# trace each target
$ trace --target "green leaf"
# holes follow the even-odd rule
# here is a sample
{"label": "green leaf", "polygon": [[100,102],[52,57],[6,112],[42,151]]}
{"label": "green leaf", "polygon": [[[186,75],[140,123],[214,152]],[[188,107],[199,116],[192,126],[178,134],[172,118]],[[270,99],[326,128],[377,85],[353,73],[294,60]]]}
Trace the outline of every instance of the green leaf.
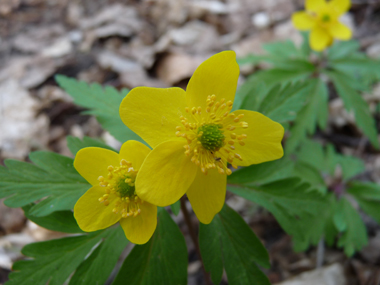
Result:
{"label": "green leaf", "polygon": [[241,168],[233,172],[228,178],[228,183],[231,184],[259,185],[269,183],[274,181],[283,179],[289,177],[293,173],[294,163],[289,157],[284,157],[278,160],[272,161]]}
{"label": "green leaf", "polygon": [[328,49],[328,55],[327,53],[328,58],[330,61],[334,60],[343,59],[347,57],[352,54],[359,49],[360,45],[359,46],[359,42],[355,41],[351,40],[353,41],[345,41],[335,42],[333,46],[332,47]]}
{"label": "green leaf", "polygon": [[293,57],[298,55],[298,50],[295,45],[293,41],[289,40],[284,41],[268,43],[263,45],[262,48],[266,51],[272,56],[280,58],[288,58]]}
{"label": "green leaf", "polygon": [[75,272],[71,279],[69,285],[75,285],[79,284],[88,285],[86,284],[101,285],[106,284],[107,280],[114,268],[118,260],[120,255],[128,243],[128,241],[125,236],[124,232],[120,226],[116,228],[108,231],[107,238],[103,239],[101,244],[95,249],[87,259],[85,259]]}
{"label": "green leaf", "polygon": [[211,272],[211,276],[214,284],[220,284],[224,267],[227,274],[229,284],[270,284],[268,278],[259,269],[256,264],[269,268],[270,266],[268,253],[263,245],[250,228],[241,217],[241,216],[226,205],[224,205],[223,209],[217,214],[209,225],[200,224],[199,238],[200,248],[206,271]]}
{"label": "green leaf", "polygon": [[77,200],[91,187],[84,178],[79,175],[73,166],[73,159],[50,152],[39,151],[31,153],[29,157],[33,164],[14,160],[5,160],[6,167],[0,166],[0,198],[7,198],[4,203],[10,207],[22,207],[40,199],[45,198],[30,209],[28,213],[35,216],[44,216],[50,214],[55,211],[72,210]]}
{"label": "green leaf", "polygon": [[32,205],[28,205],[23,207],[24,213],[27,218],[40,226],[50,230],[68,233],[84,233],[79,227],[73,215],[73,211],[60,211],[54,212],[46,216],[42,217],[37,217],[29,214],[29,210],[31,209]]}
{"label": "green leaf", "polygon": [[106,130],[118,140],[122,142],[129,140],[136,140],[144,143],[144,141],[136,134],[129,129],[121,120],[119,113],[119,107],[122,100],[127,94],[128,90],[125,89],[120,92],[115,89],[115,88],[108,86],[104,88],[97,84],[88,85],[87,83],[63,76],[64,75],[57,75],[56,80],[61,87],[74,99],[74,103],[82,107],[89,109],[86,113],[96,116],[97,120],[102,126]]}
{"label": "green leaf", "polygon": [[[9,281],[6,285],[19,285],[40,284],[59,285],[63,284],[80,264],[84,261],[86,257],[95,246],[101,246],[101,243],[112,237],[116,231],[122,231],[120,227],[83,235],[30,244],[24,247],[22,251],[23,254],[32,258],[31,260],[24,260],[16,262],[13,267],[14,272],[9,275]],[[119,252],[116,256],[106,257],[108,255],[98,256],[103,263],[103,267],[98,267],[98,274],[103,276],[103,280],[107,278],[118,259]],[[110,264],[106,265],[107,260]]]}
{"label": "green leaf", "polygon": [[310,245],[316,246],[320,240],[324,237],[328,245],[332,246],[338,233],[332,220],[336,203],[335,197],[332,193],[328,193],[324,198],[325,205],[323,209],[317,215],[307,216],[296,222],[299,223],[302,230],[302,234],[298,234],[293,236],[293,242],[295,251],[304,251],[308,249]]}
{"label": "green leaf", "polygon": [[[308,84],[302,83],[298,83],[296,84],[289,84],[282,87],[282,88],[278,85],[270,89],[264,98],[261,103],[255,111],[260,112],[267,116],[273,120],[280,123],[284,123],[292,121],[296,118],[298,112],[303,108],[306,101],[309,95],[309,91]],[[243,106],[243,109],[252,110],[247,106]]]}
{"label": "green leaf", "polygon": [[365,226],[360,216],[347,199],[343,198],[339,200],[334,217],[335,223],[338,229],[343,232],[338,242],[338,247],[343,247],[345,252],[348,257],[352,256],[355,252],[355,251],[359,250],[368,243],[368,239]]}
{"label": "green leaf", "polygon": [[146,284],[187,284],[187,252],[185,240],[181,232],[166,210],[159,208],[158,217],[158,222],[156,231],[148,243],[141,245],[135,245],[135,246],[124,262],[113,284],[113,285],[126,284],[130,285],[139,284],[139,285]]}
{"label": "green leaf", "polygon": [[314,66],[306,65],[301,68],[297,69],[279,68],[274,68],[258,72],[255,75],[259,81],[263,81],[271,87],[277,84],[283,84],[292,83],[304,80],[308,78],[312,75],[315,70]]}
{"label": "green leaf", "polygon": [[178,201],[171,205],[170,206],[172,211],[175,216],[177,216],[179,214],[180,210],[180,200],[178,200]]}
{"label": "green leaf", "polygon": [[327,123],[328,107],[328,94],[327,87],[324,82],[319,79],[311,79],[307,82],[309,86],[309,100],[302,110],[299,112],[297,117],[291,130],[291,135],[287,142],[286,149],[289,152],[293,152],[299,144],[303,142],[308,134],[310,135],[314,133],[318,124],[320,128],[324,129]]}
{"label": "green leaf", "polygon": [[360,206],[365,212],[371,216],[380,224],[380,186],[377,184],[366,182],[368,183],[358,182],[353,182],[350,186],[347,192],[354,196],[358,202]]}
{"label": "green leaf", "polygon": [[[316,170],[318,170],[324,177],[327,173],[332,177],[335,173],[336,167],[339,166],[341,167],[343,175],[343,180],[346,181],[350,179],[356,175],[363,172],[366,169],[362,160],[351,156],[345,156],[340,154],[335,151],[332,145],[327,145],[324,149],[321,144],[311,140],[305,140],[299,150],[296,154],[298,161],[303,165],[307,164],[311,166]],[[312,179],[308,181],[315,186],[317,185],[312,182],[317,182],[317,180]],[[303,166],[298,166],[297,168],[302,171]],[[306,174],[304,177],[309,178]]]}
{"label": "green leaf", "polygon": [[268,86],[262,81],[256,79],[256,74],[251,74],[247,79],[237,90],[233,106],[233,110],[243,109],[249,106],[249,110],[257,110],[259,105],[260,105],[261,101],[266,95],[268,91]]}
{"label": "green leaf", "polygon": [[262,206],[272,213],[285,231],[293,236],[304,236],[304,220],[308,221],[313,216],[319,216],[321,212],[323,212],[326,206],[326,198],[316,191],[310,191],[310,184],[302,182],[299,178],[288,178],[286,179],[280,180],[267,184],[259,186],[240,185],[234,186],[228,186],[228,190],[235,194]]}
{"label": "green leaf", "polygon": [[302,45],[301,45],[300,50],[301,54],[305,57],[304,58],[308,59],[311,53],[311,49],[309,43],[309,32],[301,32],[301,35],[303,39]]}
{"label": "green leaf", "polygon": [[360,95],[349,83],[353,79],[346,75],[337,71],[332,72],[327,73],[332,80],[339,95],[342,99],[348,111],[353,111],[355,115],[355,119],[358,126],[364,133],[369,139],[373,146],[379,148],[379,144],[377,136],[377,132],[374,120],[370,112],[369,108],[367,104]]}
{"label": "green leaf", "polygon": [[320,173],[319,169],[316,168],[309,164],[298,161],[295,165],[293,175],[300,178],[305,182],[309,183],[322,194],[324,194],[327,192],[327,188],[324,180]]}
{"label": "green leaf", "polygon": [[95,139],[85,136],[82,140],[79,138],[71,136],[69,136],[65,139],[67,139],[67,145],[72,154],[75,156],[78,151],[83,148],[88,147],[98,147],[108,149],[117,152],[116,150],[104,143],[96,139]]}

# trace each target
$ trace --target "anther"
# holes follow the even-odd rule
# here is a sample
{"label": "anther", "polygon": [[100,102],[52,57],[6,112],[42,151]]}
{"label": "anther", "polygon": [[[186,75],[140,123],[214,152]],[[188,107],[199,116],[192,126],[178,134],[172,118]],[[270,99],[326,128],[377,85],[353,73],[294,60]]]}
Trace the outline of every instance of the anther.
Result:
{"label": "anther", "polygon": [[235,133],[231,133],[230,136],[232,139],[236,139],[236,134]]}
{"label": "anther", "polygon": [[230,146],[229,145],[230,149],[235,150],[235,147],[231,145]]}
{"label": "anther", "polygon": [[228,144],[233,145],[234,145],[234,141],[230,140],[229,139]]}
{"label": "anther", "polygon": [[244,142],[240,140],[241,141],[238,141],[241,146],[244,146],[246,144]]}
{"label": "anther", "polygon": [[244,128],[248,128],[248,123],[246,122],[240,122],[240,126]]}
{"label": "anther", "polygon": [[231,175],[232,173],[233,172],[229,169],[226,169],[226,173],[227,175]]}
{"label": "anther", "polygon": [[108,165],[108,169],[107,167],[108,171],[110,171],[110,172],[114,170],[113,166],[111,164],[109,167]]}
{"label": "anther", "polygon": [[103,176],[99,176],[98,179],[99,182],[103,182],[104,181],[104,177]]}

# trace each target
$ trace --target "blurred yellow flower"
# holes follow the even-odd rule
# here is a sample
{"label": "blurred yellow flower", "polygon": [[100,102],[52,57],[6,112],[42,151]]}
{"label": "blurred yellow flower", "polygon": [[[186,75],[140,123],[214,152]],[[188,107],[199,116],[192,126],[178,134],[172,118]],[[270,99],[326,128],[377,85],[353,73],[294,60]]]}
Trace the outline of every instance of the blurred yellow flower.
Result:
{"label": "blurred yellow flower", "polygon": [[225,201],[227,175],[231,174],[231,170],[227,167],[227,161],[234,167],[255,164],[277,159],[283,156],[281,141],[285,132],[282,126],[257,112],[242,110],[231,112],[239,75],[239,69],[233,51],[225,51],[211,57],[199,66],[189,81],[186,92],[180,88],[169,88],[165,89],[144,87],[133,88],[120,104],[120,115],[124,123],[154,148],[143,163],[136,181],[136,194],[146,201],[159,206],[166,206],[174,203],[186,193],[199,220],[207,225],[221,209]]}
{"label": "blurred yellow flower", "polygon": [[136,244],[143,244],[147,242],[153,234],[157,223],[157,208],[156,206],[144,201],[136,194],[135,183],[136,176],[145,158],[151,150],[148,147],[137,141],[127,141],[122,146],[119,154],[113,151],[96,147],[90,147],[82,149],[77,153],[74,162],[74,167],[92,186],[76,203],[74,209],[74,216],[79,226],[83,231],[90,232],[106,228],[118,222],[119,221],[123,229],[128,240]]}
{"label": "blurred yellow flower", "polygon": [[305,7],[306,11],[295,12],[292,16],[292,21],[295,27],[300,30],[311,30],[309,41],[312,49],[316,51],[322,51],[333,43],[333,39],[346,40],[350,39],[352,37],[352,33],[350,29],[339,21],[340,16],[349,10],[350,6],[350,0],[332,0],[327,2],[324,0],[306,0]]}

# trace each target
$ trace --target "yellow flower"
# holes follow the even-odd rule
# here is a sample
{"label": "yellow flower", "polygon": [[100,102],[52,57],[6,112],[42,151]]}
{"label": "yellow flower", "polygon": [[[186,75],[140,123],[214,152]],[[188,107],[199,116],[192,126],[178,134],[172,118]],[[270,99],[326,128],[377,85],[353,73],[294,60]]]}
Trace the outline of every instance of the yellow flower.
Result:
{"label": "yellow flower", "polygon": [[339,21],[340,16],[349,10],[350,6],[350,0],[332,0],[327,2],[324,0],[306,0],[305,6],[306,11],[295,12],[292,16],[292,21],[295,27],[300,30],[311,30],[309,41],[312,49],[316,51],[321,51],[332,44],[333,39],[346,40],[350,39],[352,37],[352,33],[350,29]]}
{"label": "yellow flower", "polygon": [[120,104],[120,115],[124,123],[154,148],[143,163],[136,181],[136,191],[140,198],[159,206],[167,206],[177,201],[186,193],[199,220],[207,225],[221,209],[224,203],[226,191],[226,177],[232,172],[227,166],[227,161],[234,167],[255,164],[277,159],[283,156],[281,142],[284,132],[282,126],[257,112],[241,110],[230,113],[234,99],[239,73],[234,51],[226,51],[214,55],[199,66],[190,80],[186,92],[180,88],[169,88],[165,89],[142,87],[133,88]]}
{"label": "yellow flower", "polygon": [[157,222],[157,208],[156,206],[144,201],[136,194],[135,183],[136,176],[145,158],[149,153],[151,149],[141,143],[136,141],[127,141],[122,146],[119,154],[110,150],[96,147],[90,147],[82,149],[77,153],[74,162],[74,167],[92,186],[76,203],[74,209],[74,216],[79,226],[83,231],[90,232],[106,228],[118,222],[119,221],[123,229],[128,240],[136,244],[143,244],[147,242],[154,232]]}

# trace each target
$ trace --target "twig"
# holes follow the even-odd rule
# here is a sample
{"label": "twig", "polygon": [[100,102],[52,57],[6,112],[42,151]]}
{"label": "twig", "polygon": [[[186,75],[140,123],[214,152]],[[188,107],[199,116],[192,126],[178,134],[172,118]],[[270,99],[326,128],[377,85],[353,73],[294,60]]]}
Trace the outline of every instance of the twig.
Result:
{"label": "twig", "polygon": [[325,250],[324,238],[322,237],[319,242],[317,248],[316,269],[317,267],[317,269],[321,268],[324,262],[324,248]]}
{"label": "twig", "polygon": [[195,246],[199,260],[200,260],[202,265],[202,269],[204,276],[205,284],[210,285],[212,285],[209,274],[206,272],[202,258],[198,241],[197,237],[194,230],[193,225],[191,221],[190,215],[187,209],[185,197],[182,197],[180,201],[181,205],[181,209],[183,213],[185,222],[186,222],[190,236]]}

